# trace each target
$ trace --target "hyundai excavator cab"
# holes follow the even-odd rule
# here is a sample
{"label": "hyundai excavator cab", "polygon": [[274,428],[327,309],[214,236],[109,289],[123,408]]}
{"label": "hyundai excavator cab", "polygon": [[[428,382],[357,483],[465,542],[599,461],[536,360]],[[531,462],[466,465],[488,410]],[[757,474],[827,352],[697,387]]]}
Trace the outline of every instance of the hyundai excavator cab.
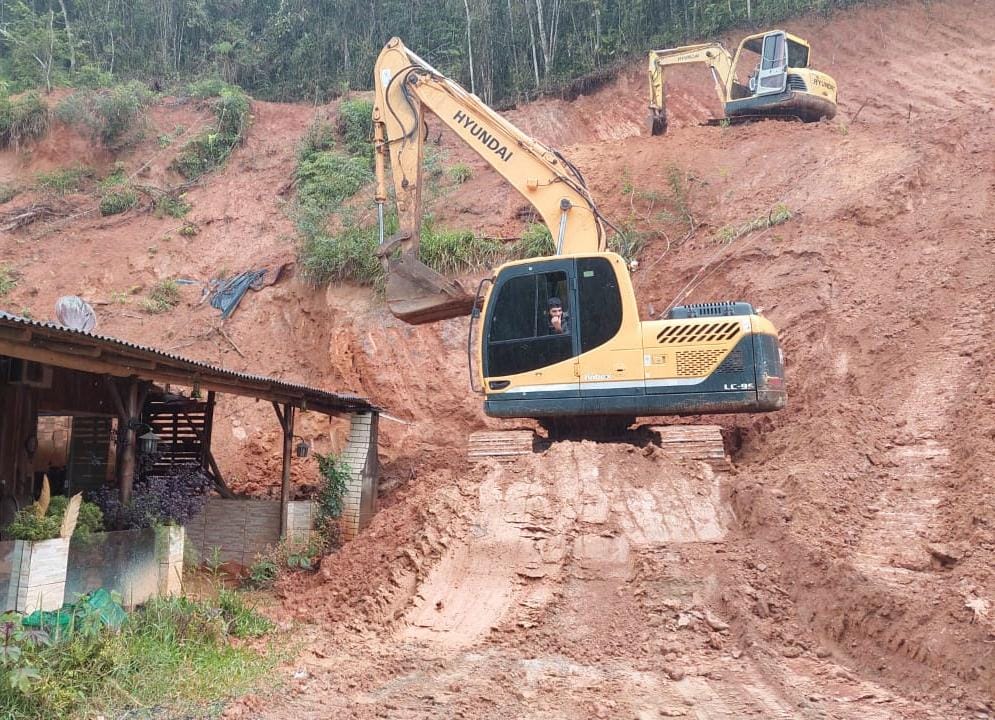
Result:
{"label": "hyundai excavator cab", "polygon": [[793,117],[807,122],[834,118],[837,107],[837,85],[830,76],[811,68],[811,49],[808,41],[781,30],[773,30],[749,36],[742,40],[734,56],[719,43],[699,44],[649,52],[650,119],[652,135],[664,134],[667,126],[665,72],[668,66],[703,62],[709,67],[727,120],[756,118]]}
{"label": "hyundai excavator cab", "polygon": [[[559,152],[528,136],[465,89],[439,73],[395,38],[380,53],[375,72],[374,131],[377,185],[376,198],[381,215],[387,199],[386,166],[389,158],[399,218],[399,233],[382,244],[379,254],[388,265],[387,302],[394,315],[407,322],[415,323],[470,314],[469,359],[472,387],[484,395],[484,412],[493,417],[540,419],[601,418],[772,411],[785,406],[784,369],[775,327],[746,302],[724,302],[674,307],[663,320],[641,320],[627,262],[607,248],[607,222],[591,196],[582,173]],[[430,110],[534,206],[552,233],[557,254],[506,263],[480,283],[475,296],[464,296],[462,288],[418,263],[419,229],[421,224],[422,152],[426,110]],[[551,307],[562,310],[562,323],[550,322]]]}

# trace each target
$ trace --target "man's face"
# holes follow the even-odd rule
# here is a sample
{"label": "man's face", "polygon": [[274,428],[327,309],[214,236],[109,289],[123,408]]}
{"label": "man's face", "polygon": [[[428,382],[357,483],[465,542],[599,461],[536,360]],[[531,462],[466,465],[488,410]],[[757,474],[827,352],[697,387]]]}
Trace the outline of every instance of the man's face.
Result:
{"label": "man's face", "polygon": [[558,321],[562,320],[563,311],[562,307],[552,307],[549,311],[551,320]]}

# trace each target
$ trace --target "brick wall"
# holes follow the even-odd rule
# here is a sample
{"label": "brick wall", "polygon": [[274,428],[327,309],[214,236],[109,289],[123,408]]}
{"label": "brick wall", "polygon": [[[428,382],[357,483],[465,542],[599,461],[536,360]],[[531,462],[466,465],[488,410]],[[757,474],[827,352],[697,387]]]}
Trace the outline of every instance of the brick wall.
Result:
{"label": "brick wall", "polygon": [[[280,502],[271,500],[225,499],[212,497],[207,502],[204,509],[185,526],[187,541],[194,547],[201,562],[213,559],[216,554],[221,561],[250,565],[255,561],[257,555],[266,551],[267,547],[277,545],[280,540]],[[293,501],[288,506],[288,535],[292,538],[305,537],[310,529],[312,514],[311,501]]]}
{"label": "brick wall", "polygon": [[349,439],[342,457],[351,469],[346,491],[342,521],[343,533],[346,539],[351,539],[367,526],[376,510],[376,500],[379,478],[379,465],[377,441],[379,413],[369,412],[367,413],[354,413],[351,418]]}

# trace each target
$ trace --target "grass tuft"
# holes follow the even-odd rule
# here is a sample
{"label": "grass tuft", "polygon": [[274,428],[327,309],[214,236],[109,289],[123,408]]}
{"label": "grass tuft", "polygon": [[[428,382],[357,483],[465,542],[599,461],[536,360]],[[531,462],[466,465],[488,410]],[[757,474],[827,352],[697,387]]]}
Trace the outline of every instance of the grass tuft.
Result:
{"label": "grass tuft", "polygon": [[93,168],[80,164],[72,167],[54,170],[50,172],[37,175],[36,180],[38,187],[62,195],[81,191],[87,180],[94,178],[96,174]]}
{"label": "grass tuft", "polygon": [[356,193],[374,178],[367,163],[363,158],[351,157],[331,151],[320,151],[312,153],[305,159],[299,163],[296,173],[298,203],[309,210],[323,213],[327,213],[338,207],[342,202]]}
{"label": "grass tuft", "polygon": [[141,138],[142,130],[139,122],[145,110],[154,101],[155,95],[141,81],[132,82],[98,90],[81,90],[67,96],[57,104],[55,111],[56,118],[67,124],[86,127],[107,147],[117,149],[132,145]]}
{"label": "grass tuft", "polygon": [[447,173],[448,177],[453,183],[458,185],[466,182],[472,178],[472,168],[466,164],[462,163],[458,163],[448,168]]}
{"label": "grass tuft", "polygon": [[223,165],[236,147],[243,143],[250,119],[251,104],[248,96],[237,86],[225,86],[219,93],[212,105],[216,120],[215,126],[190,140],[181,150],[169,167],[188,179],[195,179]]}
{"label": "grass tuft", "polygon": [[352,155],[367,158],[371,163],[373,156],[373,147],[371,142],[372,132],[372,117],[373,103],[368,100],[344,100],[339,103],[336,127],[345,147],[346,151]]}
{"label": "grass tuft", "polygon": [[8,266],[4,265],[0,265],[0,298],[11,292],[17,286],[17,274]]}
{"label": "grass tuft", "polygon": [[508,250],[509,259],[520,259],[549,256],[555,254],[556,250],[555,244],[549,230],[543,223],[530,223],[523,233],[522,237],[514,242]]}
{"label": "grass tuft", "polygon": [[143,298],[140,304],[143,310],[150,314],[158,314],[166,312],[178,305],[180,298],[179,285],[173,280],[169,279],[160,281],[154,285],[145,298]]}
{"label": "grass tuft", "polygon": [[725,245],[733,242],[750,233],[779,225],[789,221],[793,216],[792,212],[785,204],[777,204],[766,215],[762,215],[739,225],[728,225],[719,229],[714,238],[715,242]]}

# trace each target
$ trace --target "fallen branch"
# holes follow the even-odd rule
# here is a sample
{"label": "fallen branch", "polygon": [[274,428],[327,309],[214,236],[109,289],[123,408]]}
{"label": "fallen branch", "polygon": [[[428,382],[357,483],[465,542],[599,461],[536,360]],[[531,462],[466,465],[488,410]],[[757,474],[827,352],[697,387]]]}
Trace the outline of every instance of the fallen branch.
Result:
{"label": "fallen branch", "polygon": [[75,207],[68,205],[56,205],[45,203],[35,203],[30,205],[17,208],[5,213],[0,214],[1,221],[0,230],[9,232],[32,224],[40,220],[59,217],[67,217]]}

